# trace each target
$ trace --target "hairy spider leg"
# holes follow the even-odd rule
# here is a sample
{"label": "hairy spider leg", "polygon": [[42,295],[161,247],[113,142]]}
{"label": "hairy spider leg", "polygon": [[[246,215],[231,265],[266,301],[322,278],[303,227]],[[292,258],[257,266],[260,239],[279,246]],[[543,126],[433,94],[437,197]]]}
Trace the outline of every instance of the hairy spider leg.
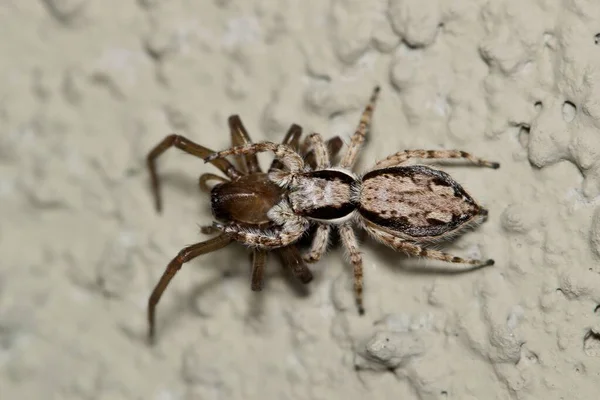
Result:
{"label": "hairy spider leg", "polygon": [[[364,224],[364,228],[376,239],[382,243],[396,250],[402,251],[411,256],[416,256],[457,264],[466,264],[471,266],[482,267],[494,265],[494,260],[491,259],[485,260],[461,258],[438,250],[427,249],[416,244],[395,236],[387,232],[375,229],[367,224]],[[469,270],[473,269],[472,267],[467,269]]]}
{"label": "hairy spider leg", "polygon": [[199,185],[201,190],[206,193],[210,193],[211,189],[211,188],[208,183],[208,182],[213,181],[217,181],[221,183],[225,183],[230,181],[229,180],[215,174],[209,173],[204,173],[206,174],[201,175],[199,179]]}
{"label": "hairy spider leg", "polygon": [[337,227],[340,233],[340,237],[345,248],[347,250],[350,261],[353,266],[354,286],[355,299],[359,314],[364,315],[363,296],[363,266],[362,255],[361,255],[355,233],[350,223],[345,223]]}
{"label": "hairy spider leg", "polygon": [[286,202],[280,202],[269,211],[268,216],[277,225],[265,230],[249,228],[232,223],[228,224],[224,224],[214,221],[213,226],[217,229],[228,234],[235,240],[246,244],[252,247],[264,249],[274,249],[287,246],[296,242],[306,232],[309,227],[309,222],[306,218],[296,215]]}
{"label": "hairy spider leg", "polygon": [[169,263],[159,281],[155,287],[148,301],[148,337],[151,343],[154,343],[155,333],[155,313],[156,307],[164,291],[174,276],[179,271],[183,264],[201,255],[209,253],[220,249],[231,243],[233,239],[224,233],[214,238],[187,247],[181,250],[175,258]]}
{"label": "hairy spider leg", "polygon": [[474,156],[467,152],[456,150],[405,150],[391,155],[384,159],[377,162],[373,169],[381,169],[400,165],[413,158],[426,159],[455,159],[459,158],[466,159],[478,166],[498,169],[500,165],[498,162],[493,162],[480,158]]}
{"label": "hairy spider leg", "polygon": [[262,152],[270,152],[274,153],[276,158],[280,161],[287,170],[275,170],[269,173],[269,178],[281,187],[288,187],[297,175],[297,174],[305,169],[305,165],[303,157],[295,151],[290,146],[283,144],[278,144],[266,141],[247,145],[235,147],[214,153],[204,159],[208,163],[231,155],[254,154]]}
{"label": "hairy spider leg", "polygon": [[204,161],[209,163],[231,155],[242,155],[255,154],[263,152],[270,152],[274,153],[275,157],[281,161],[286,168],[293,172],[301,171],[304,167],[304,162],[302,157],[288,145],[275,143],[267,141],[255,143],[240,146],[236,146],[228,149],[217,152],[215,152],[204,158]]}
{"label": "hairy spider leg", "polygon": [[314,263],[318,262],[326,251],[329,244],[330,234],[332,229],[331,225],[327,224],[318,224],[310,249],[307,252],[303,257],[304,261],[308,263]]}
{"label": "hairy spider leg", "polygon": [[[232,146],[238,146],[245,145],[253,142],[252,141],[239,116],[237,115],[233,115],[228,118],[229,129],[230,127]],[[247,155],[242,158],[245,168],[246,173],[250,174],[255,173],[262,172],[258,159],[255,155]]]}
{"label": "hairy spider leg", "polygon": [[324,141],[323,137],[317,133],[313,133],[307,137],[308,141],[315,156],[315,162],[317,170],[325,169],[330,167],[330,155],[327,146]]}
{"label": "hairy spider leg", "polygon": [[376,86],[373,91],[369,101],[362,114],[357,128],[351,139],[351,142],[339,166],[343,168],[349,169],[354,165],[361,147],[365,139],[367,131],[370,130],[371,121],[375,105],[380,91],[380,87]]}
{"label": "hairy spider leg", "polygon": [[[317,163],[314,150],[309,150],[310,146],[310,136],[308,136],[303,143],[301,154],[305,154],[304,155],[305,164],[310,166],[313,170],[316,169]],[[325,143],[327,149],[327,153],[328,153],[331,160],[335,159],[343,146],[343,142],[339,136],[336,136],[326,141],[328,142]]]}
{"label": "hairy spider leg", "polygon": [[[147,157],[147,166],[149,170],[151,178],[152,189],[155,200],[155,207],[158,212],[162,212],[162,199],[160,193],[160,183],[156,167],[156,159],[170,147],[175,147],[189,154],[203,159],[213,153],[213,151],[198,144],[180,135],[172,134],[163,139],[160,143],[151,150]],[[241,173],[228,161],[224,159],[218,159],[210,162],[217,168],[227,175],[231,179],[235,179],[241,176]]]}
{"label": "hairy spider leg", "polygon": [[[298,151],[300,138],[302,134],[302,128],[296,124],[292,124],[288,130],[281,144],[288,146],[295,151]],[[276,170],[284,169],[284,166],[280,160],[275,157],[272,162],[268,171],[270,173]]]}

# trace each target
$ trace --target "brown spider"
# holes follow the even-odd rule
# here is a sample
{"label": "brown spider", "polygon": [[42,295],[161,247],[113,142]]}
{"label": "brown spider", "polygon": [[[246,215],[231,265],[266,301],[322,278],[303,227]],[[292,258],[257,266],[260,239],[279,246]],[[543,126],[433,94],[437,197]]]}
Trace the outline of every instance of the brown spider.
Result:
{"label": "brown spider", "polygon": [[449,238],[484,221],[488,213],[455,181],[446,173],[423,165],[402,166],[406,161],[413,158],[429,159],[462,158],[484,167],[498,168],[500,164],[480,159],[462,151],[452,150],[407,150],[396,153],[379,162],[364,175],[359,176],[351,171],[370,125],[373,109],[380,89],[376,86],[349,146],[339,165],[331,168],[328,152],[321,136],[315,132],[307,138],[315,154],[317,168],[307,168],[301,155],[287,145],[264,142],[233,147],[206,157],[205,161],[213,162],[229,155],[254,155],[259,152],[273,152],[286,168],[269,172],[269,179],[286,190],[287,195],[266,213],[275,224],[266,229],[249,228],[235,224],[213,223],[215,228],[246,244],[262,249],[271,249],[293,244],[315,223],[318,227],[310,250],[311,260],[318,260],[326,250],[332,227],[336,227],[354,268],[354,289],[357,306],[360,314],[364,313],[362,297],[363,285],[363,267],[353,224],[365,230],[377,240],[392,248],[412,255],[454,263],[464,263],[473,266],[486,266],[495,264],[493,260],[464,259],[437,250],[425,249],[422,245]]}
{"label": "brown spider", "polygon": [[[212,160],[211,163],[226,175],[229,179],[210,173],[200,175],[199,184],[201,190],[211,194],[211,209],[215,218],[225,224],[231,224],[248,229],[267,229],[273,224],[267,217],[267,212],[284,197],[284,190],[269,180],[268,175],[261,170],[256,155],[243,155],[238,158],[238,168],[225,159]],[[211,239],[186,247],[170,262],[150,296],[148,306],[149,340],[153,342],[155,334],[155,311],[157,303],[171,280],[183,264],[203,254],[221,249],[237,239],[225,232]],[[182,136],[171,134],[164,139],[148,154],[147,162],[150,173],[155,206],[159,213],[162,209],[159,181],[155,163],[157,157],[171,147],[176,147],[185,152],[200,158],[205,158],[214,152]],[[274,249],[283,265],[289,267],[296,278],[303,283],[311,282],[313,275],[303,261],[311,262],[310,256],[304,261],[295,243]],[[308,150],[307,140],[300,147],[301,127],[294,124],[289,129],[282,143],[304,155],[304,162],[316,168],[315,153]],[[268,249],[254,248],[252,254],[251,290],[256,291],[261,290]],[[248,145],[252,142],[238,115],[231,115],[228,120],[231,136],[232,145]],[[339,137],[334,137],[327,142],[327,151],[333,158],[337,155],[343,144]],[[269,172],[282,168],[281,161],[274,159],[270,167]],[[212,225],[200,228],[202,233],[207,234],[218,232]],[[211,189],[209,181],[218,181]]]}

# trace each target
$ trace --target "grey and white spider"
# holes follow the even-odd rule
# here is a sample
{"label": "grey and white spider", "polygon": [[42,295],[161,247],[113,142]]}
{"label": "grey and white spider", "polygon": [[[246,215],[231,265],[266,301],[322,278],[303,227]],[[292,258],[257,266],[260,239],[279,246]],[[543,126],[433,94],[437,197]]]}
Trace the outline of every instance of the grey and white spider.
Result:
{"label": "grey and white spider", "polygon": [[246,155],[272,151],[285,168],[269,173],[269,179],[286,190],[286,196],[266,214],[276,224],[268,229],[252,229],[234,224],[214,223],[215,228],[250,246],[269,249],[285,246],[297,241],[307,232],[311,224],[317,224],[317,230],[305,260],[316,263],[326,251],[331,230],[337,228],[354,269],[354,289],[357,306],[360,314],[364,313],[362,296],[363,288],[363,265],[353,225],[365,230],[373,237],[391,248],[405,252],[409,255],[474,266],[492,266],[495,261],[460,258],[437,250],[425,249],[423,245],[452,237],[468,228],[483,222],[488,213],[447,173],[422,165],[402,165],[412,158],[428,159],[461,158],[483,167],[498,168],[498,163],[484,160],[459,150],[407,150],[396,153],[378,162],[365,175],[359,176],[352,169],[369,129],[374,107],[380,89],[376,87],[361,117],[359,124],[339,165],[332,167],[324,140],[320,134],[314,133],[308,138],[316,157],[316,166],[314,170],[308,167],[300,154],[287,145],[265,142],[237,146],[208,156],[205,161],[209,162],[231,155]]}

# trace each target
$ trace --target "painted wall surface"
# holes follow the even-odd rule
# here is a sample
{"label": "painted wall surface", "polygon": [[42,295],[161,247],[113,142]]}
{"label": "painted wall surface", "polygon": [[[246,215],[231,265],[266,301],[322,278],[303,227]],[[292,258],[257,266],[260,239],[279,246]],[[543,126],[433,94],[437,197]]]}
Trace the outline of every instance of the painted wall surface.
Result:
{"label": "painted wall surface", "polygon": [[[0,2],[0,399],[246,399],[417,399],[421,400],[598,399],[600,378],[600,2],[593,0],[250,0],[4,0]],[[162,214],[155,213],[145,162],[146,153],[169,133],[176,132],[215,150],[230,146],[227,116],[239,113],[254,140],[280,141],[292,122],[328,138],[339,134],[347,144],[374,85],[383,86],[371,130],[355,171],[364,173],[378,160],[403,149],[460,149],[503,164],[497,171],[454,163],[441,165],[491,212],[486,223],[451,243],[434,246],[459,256],[494,258],[495,266],[457,274],[459,266],[403,256],[364,236],[361,242],[365,271],[365,316],[359,316],[354,307],[351,266],[337,244],[312,269],[316,279],[304,288],[296,284],[271,256],[263,292],[250,291],[248,251],[238,244],[186,263],[159,303],[156,346],[146,344],[146,305],[149,294],[169,261],[185,246],[205,239],[197,227],[212,223],[209,197],[198,190],[198,175],[217,170],[173,148],[159,159],[164,205]],[[259,157],[265,167],[270,156]]]}

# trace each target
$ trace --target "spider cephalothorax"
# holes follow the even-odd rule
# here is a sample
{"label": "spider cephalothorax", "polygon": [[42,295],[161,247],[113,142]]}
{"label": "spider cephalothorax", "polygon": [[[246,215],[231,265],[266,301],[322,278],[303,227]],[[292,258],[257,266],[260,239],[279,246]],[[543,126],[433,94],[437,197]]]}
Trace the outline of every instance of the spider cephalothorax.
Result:
{"label": "spider cephalothorax", "polygon": [[485,266],[493,264],[493,260],[484,261],[453,256],[440,251],[423,248],[421,244],[445,239],[483,221],[487,213],[463,188],[446,173],[423,165],[403,166],[408,159],[464,158],[480,166],[499,168],[499,163],[486,161],[462,151],[452,150],[409,150],[396,153],[379,162],[361,178],[351,171],[368,129],[379,88],[375,88],[348,149],[338,166],[331,167],[326,146],[321,136],[314,132],[308,139],[316,158],[316,168],[307,167],[301,155],[287,145],[264,142],[234,147],[205,157],[206,161],[215,162],[229,155],[253,155],[259,152],[272,151],[285,168],[269,173],[269,179],[285,190],[286,196],[268,211],[267,215],[274,225],[266,229],[249,229],[238,224],[214,223],[215,228],[231,235],[237,240],[261,249],[270,249],[295,243],[315,223],[318,227],[307,260],[317,261],[326,250],[332,227],[336,227],[353,264],[355,293],[359,312],[363,313],[362,298],[362,261],[353,227],[354,223],[378,240],[391,247],[409,254],[454,263]]}
{"label": "spider cephalothorax", "polygon": [[[267,216],[268,211],[285,198],[285,189],[277,185],[269,179],[267,173],[262,172],[256,156],[252,155],[244,155],[239,158],[238,168],[225,159],[214,160],[212,164],[227,176],[227,178],[209,173],[203,174],[199,181],[201,190],[211,194],[211,208],[214,218],[224,224],[234,224],[241,229],[271,229],[274,224]],[[200,228],[204,234],[221,233],[214,238],[186,247],[170,262],[149,298],[148,309],[149,335],[150,340],[154,339],[155,327],[155,308],[168,284],[183,264],[203,254],[218,250],[237,240],[233,235],[216,231],[211,225]],[[258,248],[253,249],[251,288],[255,291],[261,290],[267,255],[267,251],[272,250],[278,255],[284,265],[290,268],[294,276],[303,283],[312,281],[312,275],[295,244],[289,244],[272,249]],[[214,152],[184,137],[177,135],[169,135],[148,154],[148,162],[157,211],[161,211],[162,205],[159,188],[159,182],[155,164],[156,158],[170,147],[176,147],[192,155],[203,158],[208,156]],[[282,143],[303,155],[303,161],[309,166],[315,166],[315,153],[308,150],[307,141],[300,145],[301,128],[295,124],[290,127]],[[252,143],[247,132],[238,116],[234,115],[229,118],[232,145],[248,145]],[[343,146],[340,137],[334,137],[327,142],[326,151],[334,157]],[[269,173],[283,167],[280,161],[274,160],[270,167]],[[210,188],[209,182],[218,182]]]}

